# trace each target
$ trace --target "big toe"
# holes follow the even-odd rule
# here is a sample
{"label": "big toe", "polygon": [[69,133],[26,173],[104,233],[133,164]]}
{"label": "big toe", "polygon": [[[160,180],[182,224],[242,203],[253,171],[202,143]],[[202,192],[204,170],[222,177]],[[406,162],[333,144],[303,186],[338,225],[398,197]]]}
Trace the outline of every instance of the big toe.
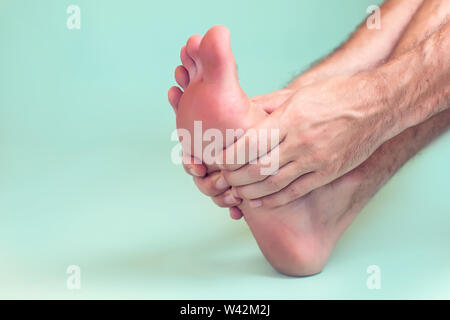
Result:
{"label": "big toe", "polygon": [[218,79],[235,75],[236,71],[234,58],[231,47],[229,30],[224,26],[219,25],[211,28],[205,35],[200,43],[199,54],[202,64],[205,79],[208,78],[211,80]]}

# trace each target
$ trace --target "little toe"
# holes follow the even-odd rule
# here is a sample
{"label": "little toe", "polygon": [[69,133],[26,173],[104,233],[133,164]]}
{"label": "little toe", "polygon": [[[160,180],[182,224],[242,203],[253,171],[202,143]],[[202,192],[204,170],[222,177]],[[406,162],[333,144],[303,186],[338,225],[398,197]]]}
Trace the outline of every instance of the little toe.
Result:
{"label": "little toe", "polygon": [[189,74],[185,67],[183,66],[178,66],[175,70],[175,79],[178,84],[184,89],[186,89],[189,84]]}

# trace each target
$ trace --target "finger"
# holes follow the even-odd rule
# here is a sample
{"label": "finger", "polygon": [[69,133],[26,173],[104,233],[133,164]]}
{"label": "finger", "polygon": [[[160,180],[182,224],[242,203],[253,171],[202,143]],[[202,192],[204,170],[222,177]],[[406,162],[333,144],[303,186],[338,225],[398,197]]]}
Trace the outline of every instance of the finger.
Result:
{"label": "finger", "polygon": [[[223,174],[227,182],[232,186],[242,186],[259,182],[269,178],[272,174],[273,175],[283,167],[292,161],[285,149],[288,144],[280,144],[264,156],[258,159],[256,163],[252,164],[247,164],[240,168],[234,171],[223,170]],[[285,156],[280,157],[280,154],[284,154]],[[296,178],[293,176],[291,181]]]}
{"label": "finger", "polygon": [[227,208],[233,207],[239,205],[242,201],[242,200],[233,196],[230,191],[227,191],[222,194],[218,196],[212,197],[213,202],[220,207]]}
{"label": "finger", "polygon": [[321,176],[316,172],[310,172],[298,178],[293,182],[289,185],[277,193],[264,197],[255,200],[251,205],[256,206],[264,206],[270,208],[280,207],[289,203],[304,196],[313,190],[318,188],[326,183],[326,181],[321,181]]}
{"label": "finger", "polygon": [[194,157],[183,154],[183,167],[186,172],[190,175],[194,176],[195,177],[202,177],[206,175],[207,171],[207,170],[206,166],[202,164],[196,163]]}
{"label": "finger", "polygon": [[179,87],[174,86],[170,88],[168,92],[168,99],[176,114],[177,111],[178,105],[178,104],[183,93]]}
{"label": "finger", "polygon": [[186,89],[189,83],[189,76],[188,72],[184,66],[178,66],[175,70],[175,79],[177,83],[182,87],[180,88]]}
{"label": "finger", "polygon": [[234,190],[235,195],[245,199],[255,199],[270,195],[279,192],[298,178],[312,171],[307,169],[301,170],[296,162],[290,162],[277,171],[276,173],[268,177],[264,180],[259,182],[246,185],[238,187],[234,187],[235,191]]}
{"label": "finger", "polygon": [[245,134],[241,137],[233,144],[228,147],[216,157],[216,161],[222,169],[233,171],[240,168],[246,164],[256,160],[259,157],[263,156],[282,142],[286,134],[287,126],[280,126],[280,119],[281,111],[278,109],[256,126],[247,130]]}
{"label": "finger", "polygon": [[230,213],[230,217],[235,220],[238,220],[242,218],[243,216],[242,212],[241,211],[238,207],[232,207],[229,209]]}
{"label": "finger", "polygon": [[213,197],[217,196],[221,194],[227,190],[231,188],[222,177],[221,172],[216,172],[203,177],[194,177],[194,182],[201,192],[208,196]]}

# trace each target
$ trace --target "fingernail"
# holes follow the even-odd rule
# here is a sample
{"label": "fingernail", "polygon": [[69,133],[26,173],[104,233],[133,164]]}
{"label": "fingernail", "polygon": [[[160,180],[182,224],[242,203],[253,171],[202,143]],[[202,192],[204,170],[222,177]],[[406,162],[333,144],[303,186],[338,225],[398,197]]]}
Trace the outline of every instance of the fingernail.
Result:
{"label": "fingernail", "polygon": [[260,200],[250,200],[249,202],[249,206],[252,208],[257,208],[262,206],[262,201]]}
{"label": "fingernail", "polygon": [[229,205],[233,205],[238,203],[238,202],[231,194],[227,194],[224,198],[224,200],[225,204]]}
{"label": "fingernail", "polygon": [[226,188],[230,186],[229,185],[226,181],[222,175],[221,174],[218,180],[217,180],[215,185],[216,187],[216,189],[221,190]]}
{"label": "fingernail", "polygon": [[182,156],[182,160],[183,164],[188,165],[186,164],[191,164],[191,157],[190,157],[183,153]]}
{"label": "fingernail", "polygon": [[195,172],[193,168],[189,168],[189,173],[194,176],[199,177],[201,176]]}
{"label": "fingernail", "polygon": [[231,194],[232,193],[234,197],[239,198],[239,196],[237,192],[236,188],[232,188],[231,190]]}

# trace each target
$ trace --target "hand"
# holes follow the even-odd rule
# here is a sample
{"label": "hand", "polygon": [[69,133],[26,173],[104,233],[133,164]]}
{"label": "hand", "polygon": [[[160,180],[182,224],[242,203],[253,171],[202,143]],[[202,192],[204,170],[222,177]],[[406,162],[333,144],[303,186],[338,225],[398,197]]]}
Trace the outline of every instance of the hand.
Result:
{"label": "hand", "polygon": [[[207,175],[207,169],[205,165],[201,164],[195,164],[193,157],[184,156],[183,161],[183,167],[187,173],[194,177],[194,181],[200,191],[206,195],[211,197],[214,203],[221,207],[229,207],[230,215],[231,218],[237,220],[241,219],[243,215],[241,211],[237,206],[241,203],[241,199],[231,194],[230,186],[223,177],[220,172],[215,172]],[[292,89],[281,89],[271,93],[250,98],[251,103],[261,108],[269,114],[271,113],[284,103],[294,92]]]}
{"label": "hand", "polygon": [[[249,200],[252,207],[278,207],[297,199],[313,190],[334,180],[357,166],[367,159],[384,140],[383,134],[385,121],[380,119],[379,104],[383,102],[382,95],[383,91],[378,82],[366,75],[334,78],[311,85],[300,90],[258,125],[253,129],[279,129],[279,142],[268,152],[258,151],[258,156],[252,158],[247,151],[259,149],[260,141],[250,139],[247,133],[217,157],[222,163],[223,173],[226,180],[233,188],[233,195]],[[274,161],[278,158],[279,165],[270,176],[261,174],[261,169],[267,167],[262,163],[262,159]],[[246,155],[245,164],[227,164],[225,160],[229,152]],[[271,146],[270,139],[266,145]],[[270,133],[266,135],[270,138]]]}
{"label": "hand", "polygon": [[195,164],[193,157],[183,156],[183,167],[187,173],[193,176],[195,184],[202,193],[212,198],[213,202],[220,207],[230,207],[230,217],[233,219],[238,220],[242,218],[242,211],[236,206],[241,203],[241,199],[237,198],[231,194],[230,186],[223,177],[220,171],[214,172],[207,175],[207,169],[205,165],[201,164]]}

